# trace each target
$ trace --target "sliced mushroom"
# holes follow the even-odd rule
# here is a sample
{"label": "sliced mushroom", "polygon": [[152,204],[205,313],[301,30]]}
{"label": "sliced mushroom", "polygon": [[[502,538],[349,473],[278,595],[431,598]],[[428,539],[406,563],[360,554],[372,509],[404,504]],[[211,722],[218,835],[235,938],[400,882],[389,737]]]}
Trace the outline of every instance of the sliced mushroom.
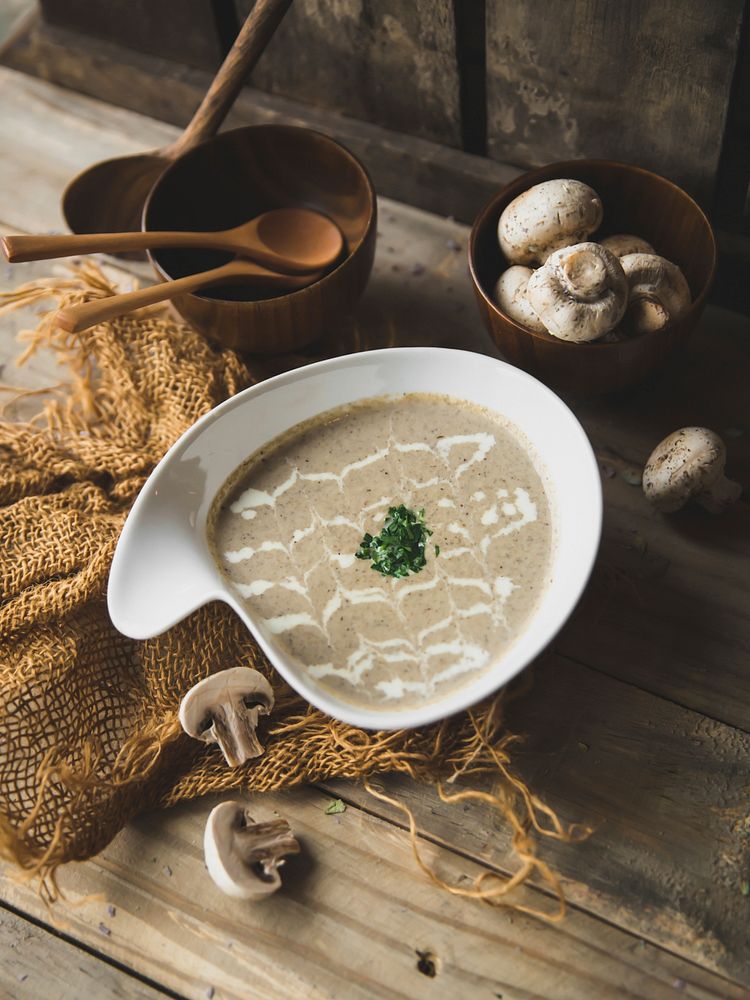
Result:
{"label": "sliced mushroom", "polygon": [[209,814],[204,835],[204,857],[209,874],[217,886],[225,893],[236,898],[253,899],[264,898],[277,890],[282,885],[278,870],[287,855],[299,853],[300,848],[286,820],[280,819],[267,822],[255,823],[242,802],[229,800],[218,805]]}
{"label": "sliced mushroom", "polygon": [[643,253],[631,253],[619,258],[628,281],[629,295],[626,324],[633,334],[652,332],[662,328],[668,322],[684,313],[690,305],[691,293],[686,280],[678,266],[658,255]]}
{"label": "sliced mushroom", "polygon": [[714,431],[699,427],[686,427],[676,431],[660,442],[650,456],[644,470],[642,483],[645,496],[660,510],[669,514],[681,508],[692,498],[712,513],[720,513],[740,498],[742,486],[724,476],[726,449],[722,440]]}
{"label": "sliced mushroom", "polygon": [[628,254],[636,253],[655,254],[654,249],[646,240],[634,235],[628,234],[617,234],[605,238],[600,241],[600,245],[602,245],[618,258]]}
{"label": "sliced mushroom", "polygon": [[545,327],[531,306],[526,297],[526,292],[528,281],[533,272],[530,268],[518,265],[510,267],[500,275],[494,291],[494,299],[501,310],[521,325],[536,332],[545,332]]}
{"label": "sliced mushroom", "polygon": [[187,734],[205,742],[218,743],[229,765],[236,766],[262,754],[263,750],[256,733],[260,715],[268,715],[274,704],[273,690],[265,677],[259,671],[246,667],[235,667],[214,674],[197,683],[183,698],[179,710],[180,723]]}
{"label": "sliced mushroom", "polygon": [[503,210],[498,225],[498,237],[501,248],[509,263],[528,264],[543,264],[549,255],[557,249],[584,241],[600,226],[603,216],[602,203],[595,191],[583,182],[570,179],[556,179],[535,185],[517,197]]}
{"label": "sliced mushroom", "polygon": [[526,295],[530,304],[550,334],[561,339],[579,343],[595,340],[614,328],[621,320],[627,306],[627,282],[619,260],[599,244],[586,242],[561,249],[552,254],[544,265],[534,272],[528,282]]}

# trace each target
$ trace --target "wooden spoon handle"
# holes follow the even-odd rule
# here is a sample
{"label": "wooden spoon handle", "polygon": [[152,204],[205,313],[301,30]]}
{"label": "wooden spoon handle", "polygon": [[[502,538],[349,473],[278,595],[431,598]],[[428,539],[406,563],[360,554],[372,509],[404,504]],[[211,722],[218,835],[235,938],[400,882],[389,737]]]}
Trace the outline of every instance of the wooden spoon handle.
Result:
{"label": "wooden spoon handle", "polygon": [[215,134],[235,100],[245,79],[257,62],[293,0],[257,0],[199,107],[182,135],[161,154],[170,159],[176,158],[205,139]]}
{"label": "wooden spoon handle", "polygon": [[59,327],[69,332],[77,332],[136,309],[163,301],[216,284],[237,280],[280,290],[291,290],[312,283],[320,274],[300,276],[282,275],[246,261],[231,261],[223,266],[207,271],[160,283],[130,292],[99,299],[60,309],[55,318]]}
{"label": "wooden spoon handle", "polygon": [[2,238],[2,248],[8,261],[12,263],[58,258],[71,255],[95,253],[118,253],[126,251],[167,247],[181,247],[224,248],[227,241],[224,233],[166,232],[133,232],[100,234],[30,235],[7,236]]}

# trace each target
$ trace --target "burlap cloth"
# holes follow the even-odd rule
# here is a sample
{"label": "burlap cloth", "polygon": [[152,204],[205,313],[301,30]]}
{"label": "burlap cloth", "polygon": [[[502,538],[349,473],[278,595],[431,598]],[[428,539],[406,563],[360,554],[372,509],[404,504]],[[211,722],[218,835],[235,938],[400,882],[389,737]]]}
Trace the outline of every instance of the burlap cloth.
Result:
{"label": "burlap cloth", "polygon": [[[537,855],[537,833],[565,840],[576,836],[510,772],[511,735],[503,726],[504,693],[459,716],[419,730],[374,734],[339,723],[309,706],[281,681],[238,619],[222,604],[205,607],[161,637],[137,643],[119,634],[109,620],[105,598],[110,561],[127,512],[151,470],[175,439],[208,410],[254,381],[253,370],[231,351],[215,351],[195,332],[164,311],[128,316],[77,335],[62,334],[51,321],[56,307],[116,291],[95,265],[87,262],[66,278],[34,282],[0,298],[0,312],[37,303],[47,308],[35,330],[20,334],[27,344],[21,363],[42,347],[55,351],[68,374],[65,387],[46,394],[37,416],[29,422],[0,421],[0,553],[0,854],[39,878],[45,897],[56,898],[55,872],[60,864],[96,855],[139,812],[208,793],[239,789],[257,793],[338,777],[362,779],[384,772],[401,772],[434,785],[445,800],[480,799],[498,809],[511,826],[518,867],[513,879],[487,874],[471,888],[447,886],[451,891],[513,905],[508,891],[534,873],[559,896],[558,917],[564,908],[558,878]],[[277,703],[263,735],[265,754],[237,769],[228,769],[219,750],[186,737],[176,716],[181,696],[197,681],[215,671],[243,663],[261,669],[273,685]],[[496,780],[482,791],[466,787],[483,772],[493,772]],[[421,861],[413,819],[409,817],[416,860],[435,881],[442,880]]]}

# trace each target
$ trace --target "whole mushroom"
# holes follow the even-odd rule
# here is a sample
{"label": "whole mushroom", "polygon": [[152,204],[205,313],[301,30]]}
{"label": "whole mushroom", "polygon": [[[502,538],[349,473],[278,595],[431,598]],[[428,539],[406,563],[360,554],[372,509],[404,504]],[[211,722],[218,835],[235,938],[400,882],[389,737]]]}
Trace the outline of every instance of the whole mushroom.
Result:
{"label": "whole mushroom", "polygon": [[656,331],[687,310],[691,301],[691,294],[687,281],[678,266],[658,255],[645,253],[631,253],[621,257],[620,262],[627,278],[629,290],[626,324],[632,333],[638,334]]}
{"label": "whole mushroom", "polygon": [[236,766],[262,754],[263,750],[256,733],[260,715],[269,715],[274,703],[273,691],[268,681],[259,671],[246,667],[235,667],[213,674],[193,686],[182,699],[179,711],[180,723],[187,734],[205,742],[218,743],[229,766]]}
{"label": "whole mushroom", "polygon": [[494,298],[498,306],[509,316],[521,325],[536,332],[545,332],[545,327],[529,303],[526,294],[528,281],[533,273],[532,269],[519,265],[513,265],[504,271],[500,276],[494,290]]}
{"label": "whole mushroom", "polygon": [[545,264],[534,272],[528,282],[526,294],[529,302],[549,333],[561,339],[578,343],[596,340],[614,328],[621,320],[627,305],[627,281],[619,260],[599,244],[585,242],[558,250],[550,256]]}
{"label": "whole mushroom", "polygon": [[636,253],[655,254],[654,248],[646,240],[634,235],[628,234],[616,234],[605,238],[600,241],[600,245],[602,245],[617,257],[620,258],[628,254]]}
{"label": "whole mushroom", "polygon": [[603,208],[600,198],[592,188],[581,181],[570,179],[555,179],[535,185],[511,201],[501,214],[498,225],[498,237],[501,249],[510,263],[531,265],[544,263],[550,254],[560,248],[585,241],[600,225],[603,217]]}
{"label": "whole mushroom", "polygon": [[204,857],[210,877],[223,892],[236,898],[257,899],[267,897],[280,887],[281,881],[278,869],[282,866],[287,855],[298,853],[300,849],[287,821],[283,819],[259,823],[255,823],[244,805],[237,801],[227,801],[216,806],[209,815],[204,834]]}
{"label": "whole mushroom", "polygon": [[700,427],[684,427],[671,434],[659,443],[650,456],[644,470],[642,482],[645,495],[656,508],[666,513],[676,512],[692,498],[712,513],[720,513],[740,498],[742,486],[724,476],[726,450],[722,439],[713,431]]}

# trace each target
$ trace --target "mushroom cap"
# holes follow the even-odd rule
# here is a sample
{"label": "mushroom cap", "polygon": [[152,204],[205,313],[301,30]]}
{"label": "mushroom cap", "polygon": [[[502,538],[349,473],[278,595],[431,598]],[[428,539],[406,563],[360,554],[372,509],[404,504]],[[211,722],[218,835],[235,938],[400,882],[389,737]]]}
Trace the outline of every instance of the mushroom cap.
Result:
{"label": "mushroom cap", "polygon": [[626,324],[635,333],[645,333],[660,329],[668,322],[685,312],[691,303],[691,294],[687,281],[678,266],[659,255],[646,253],[630,253],[621,257],[620,262],[627,278],[629,289],[629,295]]}
{"label": "mushroom cap", "polygon": [[259,671],[248,667],[235,667],[213,674],[194,685],[182,699],[179,710],[180,723],[187,734],[202,741],[219,743],[229,765],[236,766],[263,752],[256,735],[259,716],[269,713],[274,703],[273,691],[269,682]]}
{"label": "mushroom cap", "polygon": [[602,245],[618,258],[628,254],[636,253],[655,254],[654,248],[643,238],[629,234],[614,234],[599,241],[601,246]]}
{"label": "mushroom cap", "polygon": [[545,264],[533,273],[528,282],[526,295],[532,307],[550,334],[561,339],[579,343],[595,340],[614,328],[621,320],[627,305],[627,282],[619,260],[601,245],[591,242],[584,242],[560,249],[551,255]]}
{"label": "mushroom cap", "polygon": [[545,326],[534,311],[526,297],[526,293],[528,281],[533,273],[532,269],[519,265],[513,265],[505,270],[500,276],[494,290],[494,299],[500,309],[521,325],[537,332],[545,332]]}
{"label": "mushroom cap", "polygon": [[527,264],[542,264],[553,250],[583,241],[600,226],[603,216],[603,208],[600,198],[593,189],[581,181],[570,179],[555,179],[535,185],[510,202],[501,214],[498,225],[498,237],[501,249],[510,263]]}
{"label": "mushroom cap", "polygon": [[217,886],[228,895],[243,899],[264,898],[274,892],[282,885],[278,869],[287,854],[299,852],[299,845],[292,835],[288,821],[281,819],[265,823],[255,823],[243,803],[234,800],[218,804],[209,814],[204,834],[204,857],[209,874]]}
{"label": "mushroom cap", "polygon": [[722,439],[713,431],[700,427],[684,427],[671,434],[660,442],[649,457],[644,470],[642,482],[645,495],[659,510],[668,513],[678,510],[691,498],[711,488],[723,475],[726,458],[726,450]]}

